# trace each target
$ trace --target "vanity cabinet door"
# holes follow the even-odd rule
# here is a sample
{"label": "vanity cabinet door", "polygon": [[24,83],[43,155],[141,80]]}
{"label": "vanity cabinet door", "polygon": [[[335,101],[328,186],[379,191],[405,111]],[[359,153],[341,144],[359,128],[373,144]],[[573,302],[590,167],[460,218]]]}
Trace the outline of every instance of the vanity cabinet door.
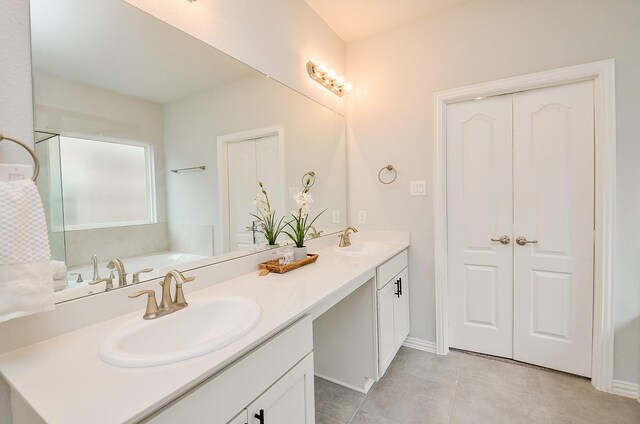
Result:
{"label": "vanity cabinet door", "polygon": [[379,378],[383,376],[396,354],[408,335],[410,330],[408,268],[405,267],[394,277],[387,282],[378,292],[378,332],[379,354]]}
{"label": "vanity cabinet door", "polygon": [[395,287],[395,291],[396,293],[393,298],[394,303],[393,310],[394,320],[393,318],[394,332],[394,351],[398,350],[404,342],[409,333],[410,328],[409,307],[409,292],[408,269],[406,268],[398,274],[392,282]]}
{"label": "vanity cabinet door", "polygon": [[394,307],[395,285],[390,280],[382,289],[378,290],[378,332],[379,354],[379,376],[382,377],[393,358],[395,353],[394,344]]}
{"label": "vanity cabinet door", "polygon": [[248,424],[248,412],[245,408],[241,413],[231,420],[228,424]]}
{"label": "vanity cabinet door", "polygon": [[268,389],[247,408],[249,415],[249,424],[315,424],[313,354],[311,353],[301,361]]}

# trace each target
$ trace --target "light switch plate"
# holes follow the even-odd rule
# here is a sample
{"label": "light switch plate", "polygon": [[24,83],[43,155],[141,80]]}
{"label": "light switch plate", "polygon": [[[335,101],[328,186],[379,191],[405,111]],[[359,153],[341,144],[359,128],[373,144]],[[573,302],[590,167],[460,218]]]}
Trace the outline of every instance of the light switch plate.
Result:
{"label": "light switch plate", "polygon": [[410,191],[410,195],[413,196],[426,196],[426,181],[411,181]]}
{"label": "light switch plate", "polygon": [[365,211],[359,211],[358,214],[358,223],[363,225],[367,223],[367,212]]}

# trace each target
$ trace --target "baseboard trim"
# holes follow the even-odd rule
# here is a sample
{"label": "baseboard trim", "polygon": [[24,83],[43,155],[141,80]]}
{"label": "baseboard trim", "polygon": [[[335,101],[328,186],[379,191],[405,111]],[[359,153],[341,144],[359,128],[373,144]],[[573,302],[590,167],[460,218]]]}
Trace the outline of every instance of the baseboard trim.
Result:
{"label": "baseboard trim", "polygon": [[639,393],[639,385],[635,383],[628,382],[617,380],[613,380],[611,388],[611,393],[622,396],[638,399]]}
{"label": "baseboard trim", "polygon": [[403,346],[415,349],[432,353],[436,353],[436,343],[410,337],[407,337],[404,342]]}
{"label": "baseboard trim", "polygon": [[373,379],[368,378],[366,382],[364,388],[359,388],[345,383],[341,381],[321,374],[316,372],[315,376],[331,382],[347,388],[366,395],[375,382]]}

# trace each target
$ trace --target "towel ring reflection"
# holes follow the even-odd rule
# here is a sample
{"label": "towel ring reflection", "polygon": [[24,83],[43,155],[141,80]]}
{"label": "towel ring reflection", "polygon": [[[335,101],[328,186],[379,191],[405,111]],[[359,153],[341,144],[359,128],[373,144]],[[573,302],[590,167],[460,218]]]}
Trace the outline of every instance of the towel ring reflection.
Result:
{"label": "towel ring reflection", "polygon": [[29,153],[33,160],[34,164],[34,170],[32,178],[32,181],[36,181],[39,174],[40,164],[38,159],[33,149],[24,143],[18,140],[4,135],[0,133],[0,141],[5,140],[11,141],[19,145],[25,149]]}
{"label": "towel ring reflection", "polygon": [[314,171],[310,171],[306,173],[305,173],[302,178],[302,183],[303,187],[308,188],[312,187],[315,183],[315,173]]}
{"label": "towel ring reflection", "polygon": [[[379,181],[383,184],[390,184],[394,182],[396,180],[397,176],[397,170],[393,167],[394,166],[390,164],[380,169],[378,176]],[[392,179],[388,181],[384,181],[382,178],[382,173],[385,169],[388,171],[393,172],[393,177]]]}

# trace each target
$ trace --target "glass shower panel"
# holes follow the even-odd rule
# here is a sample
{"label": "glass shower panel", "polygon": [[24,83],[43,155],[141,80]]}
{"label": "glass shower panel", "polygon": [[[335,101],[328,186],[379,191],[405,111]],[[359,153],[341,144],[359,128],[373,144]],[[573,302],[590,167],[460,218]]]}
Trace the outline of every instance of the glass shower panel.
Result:
{"label": "glass shower panel", "polygon": [[60,148],[60,135],[36,131],[35,137],[36,143],[35,148],[37,156],[40,162],[40,172],[36,182],[41,197],[46,218],[52,259],[66,262],[65,234],[64,229],[64,213]]}

